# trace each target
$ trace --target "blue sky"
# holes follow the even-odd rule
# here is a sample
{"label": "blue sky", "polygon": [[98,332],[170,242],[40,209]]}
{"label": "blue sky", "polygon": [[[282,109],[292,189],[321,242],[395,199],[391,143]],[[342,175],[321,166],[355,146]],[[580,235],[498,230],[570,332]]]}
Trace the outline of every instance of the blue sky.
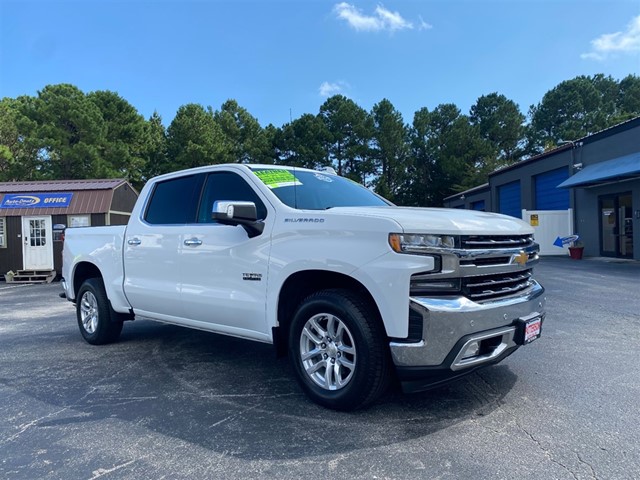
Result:
{"label": "blue sky", "polygon": [[115,90],[147,117],[156,109],[168,125],[180,105],[193,102],[218,108],[227,98],[234,98],[264,125],[272,123],[278,126],[305,113],[316,113],[328,94],[343,93],[367,109],[386,97],[402,112],[405,122],[411,122],[415,111],[423,107],[432,109],[441,103],[454,103],[466,113],[479,96],[496,91],[517,102],[524,113],[552,87],[577,75],[603,73],[617,78],[640,73],[640,0],[505,0],[345,1],[168,1],[0,1],[0,97],[35,94],[47,84],[71,83],[86,91]]}

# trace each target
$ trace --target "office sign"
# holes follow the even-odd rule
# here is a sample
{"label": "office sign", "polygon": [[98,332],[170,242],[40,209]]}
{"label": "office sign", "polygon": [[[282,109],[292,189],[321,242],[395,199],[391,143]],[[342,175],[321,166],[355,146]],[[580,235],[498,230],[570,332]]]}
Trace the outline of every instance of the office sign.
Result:
{"label": "office sign", "polygon": [[74,193],[26,193],[22,194],[5,194],[3,199],[0,204],[0,208],[14,209],[27,208],[67,208],[70,204]]}

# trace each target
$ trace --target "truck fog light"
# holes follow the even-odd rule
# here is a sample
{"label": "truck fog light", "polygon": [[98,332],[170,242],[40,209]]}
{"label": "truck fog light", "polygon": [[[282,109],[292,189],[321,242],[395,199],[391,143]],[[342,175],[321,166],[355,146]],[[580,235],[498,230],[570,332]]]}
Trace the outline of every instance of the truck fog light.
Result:
{"label": "truck fog light", "polygon": [[476,341],[475,341],[471,343],[470,343],[465,350],[462,356],[462,359],[470,358],[478,355],[478,354],[480,350],[480,343]]}

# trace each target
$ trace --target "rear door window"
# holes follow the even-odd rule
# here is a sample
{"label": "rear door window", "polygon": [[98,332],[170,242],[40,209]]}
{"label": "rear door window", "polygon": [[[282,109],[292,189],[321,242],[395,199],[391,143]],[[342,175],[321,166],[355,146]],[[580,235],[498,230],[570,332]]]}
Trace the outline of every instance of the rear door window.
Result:
{"label": "rear door window", "polygon": [[145,216],[145,221],[151,224],[162,225],[183,224],[194,223],[196,218],[197,207],[205,175],[199,174],[181,177],[159,182],[155,186]]}

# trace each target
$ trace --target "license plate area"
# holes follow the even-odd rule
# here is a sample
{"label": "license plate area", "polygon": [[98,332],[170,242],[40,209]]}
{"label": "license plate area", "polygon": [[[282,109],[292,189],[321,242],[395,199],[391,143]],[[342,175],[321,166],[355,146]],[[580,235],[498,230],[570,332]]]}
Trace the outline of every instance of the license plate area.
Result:
{"label": "license plate area", "polygon": [[542,318],[539,314],[535,314],[518,319],[515,323],[516,325],[516,333],[514,337],[515,342],[519,345],[526,345],[536,340],[541,336],[542,324]]}

